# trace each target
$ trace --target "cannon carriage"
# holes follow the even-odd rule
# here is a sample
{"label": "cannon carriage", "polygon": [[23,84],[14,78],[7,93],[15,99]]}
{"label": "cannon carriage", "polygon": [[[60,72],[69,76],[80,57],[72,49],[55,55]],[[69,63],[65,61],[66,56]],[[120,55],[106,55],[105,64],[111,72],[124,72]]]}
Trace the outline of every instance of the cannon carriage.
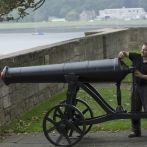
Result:
{"label": "cannon carriage", "polygon": [[[133,68],[129,67],[117,58],[113,59],[107,59],[90,61],[86,61],[70,63],[55,64],[49,65],[10,68],[6,66],[1,73],[1,78],[5,84],[18,83],[68,83],[67,95],[66,100],[60,103],[49,110],[45,115],[43,121],[43,129],[45,137],[53,144],[59,146],[71,146],[79,142],[90,130],[93,124],[101,123],[107,121],[115,119],[145,118],[147,118],[147,113],[138,113],[126,112],[123,108],[121,104],[121,91],[120,87],[121,83],[125,76],[132,72],[133,75]],[[115,109],[110,106],[104,99],[100,94],[90,83],[101,83],[104,82],[111,82],[116,83],[117,95],[117,108]],[[77,98],[77,93],[79,89],[83,89],[87,93],[97,102],[106,113],[105,115],[98,116],[94,117],[92,110],[88,104],[83,100]],[[82,105],[82,110],[79,110],[78,105]]]}

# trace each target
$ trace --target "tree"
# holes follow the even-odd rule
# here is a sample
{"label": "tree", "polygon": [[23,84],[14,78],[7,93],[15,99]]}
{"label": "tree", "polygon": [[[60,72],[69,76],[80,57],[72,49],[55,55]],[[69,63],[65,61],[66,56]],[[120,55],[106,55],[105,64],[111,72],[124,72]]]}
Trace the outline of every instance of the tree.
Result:
{"label": "tree", "polygon": [[[39,21],[46,20],[50,17],[58,17],[60,18],[65,17],[70,20],[71,19],[75,20],[78,19],[78,15],[83,11],[89,10],[90,11],[95,10],[93,11],[98,12],[99,10],[115,8],[128,7],[126,8],[133,7],[141,7],[145,9],[147,12],[147,4],[146,6],[147,0],[0,0],[0,20],[9,20],[19,17],[17,18],[22,18],[27,15],[30,14],[32,14],[30,16],[25,18],[23,21],[25,21],[27,18],[29,22],[30,21],[36,20],[37,17]],[[41,6],[42,6],[40,9],[37,10],[39,11],[34,11],[37,13],[32,13],[32,10],[35,10]],[[43,6],[41,5],[45,2],[45,4]]]}
{"label": "tree", "polygon": [[71,21],[75,21],[79,19],[79,16],[77,12],[73,10],[69,12],[68,12],[65,18],[67,19],[65,20]]}
{"label": "tree", "polygon": [[46,1],[44,0],[0,0],[0,19],[1,21],[5,20],[9,20],[14,19],[14,16],[13,15],[17,13],[18,15],[18,19],[21,18],[22,18],[27,15],[28,15],[27,9],[28,10],[30,8],[34,10],[35,10],[42,6],[42,4]]}

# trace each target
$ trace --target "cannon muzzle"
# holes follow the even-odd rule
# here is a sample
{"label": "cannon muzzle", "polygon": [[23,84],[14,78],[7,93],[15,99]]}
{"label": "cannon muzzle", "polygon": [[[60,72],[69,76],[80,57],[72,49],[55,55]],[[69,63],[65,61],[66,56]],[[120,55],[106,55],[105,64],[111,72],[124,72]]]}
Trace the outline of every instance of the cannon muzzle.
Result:
{"label": "cannon muzzle", "polygon": [[4,82],[5,84],[16,83],[65,83],[67,82],[65,76],[66,75],[74,74],[74,75],[78,76],[80,82],[93,82],[91,83],[99,82],[118,82],[122,80],[127,74],[131,72],[131,71],[128,66],[121,61],[117,58],[113,58],[115,59],[106,59],[100,60],[88,61],[69,63],[55,64],[36,66],[22,67],[18,67],[12,68],[5,66],[1,73],[1,78]]}

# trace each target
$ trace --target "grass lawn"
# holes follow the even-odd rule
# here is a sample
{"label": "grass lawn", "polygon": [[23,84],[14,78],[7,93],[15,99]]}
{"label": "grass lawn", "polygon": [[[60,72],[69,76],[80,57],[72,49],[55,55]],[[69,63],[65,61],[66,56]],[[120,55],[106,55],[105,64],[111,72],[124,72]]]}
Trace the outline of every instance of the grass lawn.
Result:
{"label": "grass lawn", "polygon": [[23,22],[25,23],[19,22],[10,22],[4,23],[6,22],[0,23],[0,29],[14,29],[25,28],[29,28],[42,27],[40,28],[47,27],[59,27],[66,26],[73,27],[90,26],[98,26],[96,27],[101,26],[101,27],[104,26],[109,26],[126,25],[147,25],[147,20],[133,20],[129,21],[121,20],[96,20],[91,22],[87,21],[74,21],[66,22],[68,21],[62,22],[44,22],[46,21],[42,22]]}
{"label": "grass lawn", "polygon": [[[31,111],[24,114],[20,117],[12,122],[9,126],[6,127],[5,131],[7,132],[12,131],[16,133],[33,132],[38,132],[42,131],[42,123],[43,117],[46,111],[55,105],[59,104],[59,102],[65,99],[65,92],[62,92],[54,96],[49,100],[46,101],[32,109]],[[131,125],[130,124],[130,120],[113,120],[115,121],[111,121],[94,125],[93,126],[91,130],[92,131],[97,131],[101,130],[114,131],[129,129],[130,129]],[[98,90],[100,93],[109,104],[114,107],[115,109],[117,105],[116,98],[116,91],[115,84],[106,84],[102,85],[98,85],[96,86]],[[104,112],[94,100],[82,90],[81,89],[78,93],[78,98],[80,98],[88,103],[88,104],[91,108],[94,114],[94,116],[97,116],[103,114]],[[126,84],[123,84],[121,88],[122,92],[122,100],[123,106],[125,110],[130,111],[130,98],[129,100],[130,94],[130,85]],[[147,128],[147,121],[143,121],[143,128]]]}

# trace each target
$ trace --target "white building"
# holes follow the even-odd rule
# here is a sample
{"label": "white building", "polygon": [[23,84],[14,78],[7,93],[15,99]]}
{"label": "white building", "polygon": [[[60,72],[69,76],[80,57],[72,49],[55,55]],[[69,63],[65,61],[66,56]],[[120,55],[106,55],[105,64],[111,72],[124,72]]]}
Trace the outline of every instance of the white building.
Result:
{"label": "white building", "polygon": [[122,7],[124,8],[116,9],[108,9],[100,10],[99,12],[99,17],[98,15],[99,18],[110,19],[108,18],[113,19],[137,19],[144,18],[146,17],[146,13],[143,8],[128,8]]}
{"label": "white building", "polygon": [[52,22],[66,22],[66,19],[64,18],[62,18],[50,17],[48,20]]}
{"label": "white building", "polygon": [[96,14],[94,10],[88,11],[89,10],[85,11],[82,11],[79,16],[80,20],[92,20],[96,18]]}

